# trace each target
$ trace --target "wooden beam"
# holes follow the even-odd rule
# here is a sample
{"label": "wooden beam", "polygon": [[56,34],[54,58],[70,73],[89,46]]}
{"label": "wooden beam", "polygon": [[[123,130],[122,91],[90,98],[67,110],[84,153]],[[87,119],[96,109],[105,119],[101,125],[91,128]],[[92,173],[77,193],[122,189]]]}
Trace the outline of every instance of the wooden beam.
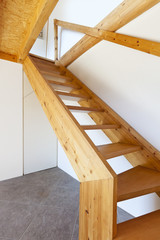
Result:
{"label": "wooden beam", "polygon": [[[95,27],[105,30],[114,32],[115,31],[116,31],[149,9],[155,5],[160,2],[160,0],[131,0],[125,0],[114,10]],[[60,60],[61,64],[65,65],[63,66],[67,66],[69,65],[75,60],[89,49],[99,42],[102,41],[89,36],[84,36],[81,40],[68,51]]]}
{"label": "wooden beam", "polygon": [[[40,73],[40,69],[34,60],[28,57],[24,60],[24,69],[27,76],[51,124],[75,171],[79,179],[82,183],[80,196],[80,217],[81,221],[80,226],[80,231],[85,237],[80,239],[86,240],[91,239],[89,240],[99,239],[104,240],[109,239],[113,239],[113,237],[116,233],[116,228],[117,188],[117,176],[109,165],[98,151],[96,147],[88,136],[83,130],[65,105],[54,90],[50,86]],[[88,226],[84,226],[83,218],[88,224]],[[101,236],[103,233],[103,237],[97,238],[97,236]],[[89,192],[89,197],[85,194]],[[91,238],[89,237],[91,233]]]}
{"label": "wooden beam", "polygon": [[14,62],[17,62],[17,56],[15,55],[10,54],[6,53],[0,51],[0,59],[6,60]]}
{"label": "wooden beam", "polygon": [[99,153],[97,149],[88,136],[82,129],[78,123],[63,102],[55,91],[51,87],[43,77],[40,73],[40,71],[31,58],[27,57],[24,63],[24,70],[44,110],[59,140],[65,151],[78,177],[81,182],[88,181],[103,179],[111,178],[116,177],[114,172],[109,165],[105,160]]}
{"label": "wooden beam", "polygon": [[38,36],[40,32],[44,26],[48,18],[56,5],[58,1],[59,0],[40,0],[35,13],[32,19],[30,26],[28,26],[28,29],[26,33],[26,36],[19,50],[19,59],[23,61],[27,56],[30,50]]}
{"label": "wooden beam", "polygon": [[79,219],[79,240],[111,240],[116,234],[116,210],[117,206],[114,204],[117,200],[117,196],[115,195],[116,189],[116,182],[108,180],[102,180],[89,182],[85,182],[80,184],[80,196]]}
{"label": "wooden beam", "polygon": [[105,40],[121,45],[131,48],[147,53],[152,54],[158,56],[160,56],[160,43],[139,38],[125,35],[113,32],[111,32],[97,28],[93,28],[80,25],[76,24],[74,24],[62,21],[56,20],[56,24],[67,29],[68,29],[80,32],[93,37],[97,38],[101,40]]}
{"label": "wooden beam", "polygon": [[57,21],[55,18],[54,23],[54,43],[55,57],[55,61],[59,60],[58,59],[58,28]]}

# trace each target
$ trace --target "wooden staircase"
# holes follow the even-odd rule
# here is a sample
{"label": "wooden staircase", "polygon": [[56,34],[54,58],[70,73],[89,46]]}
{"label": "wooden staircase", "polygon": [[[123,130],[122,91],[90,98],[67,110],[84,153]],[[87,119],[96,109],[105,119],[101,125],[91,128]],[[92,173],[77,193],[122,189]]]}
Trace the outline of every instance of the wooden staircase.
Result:
{"label": "wooden staircase", "polygon": [[[133,198],[155,192],[160,192],[160,153],[152,146],[119,116],[69,71],[61,65],[57,66],[52,62],[33,56],[28,56],[24,63],[24,69],[37,96],[54,130],[72,165],[81,183],[80,190],[80,221],[79,240],[130,240],[134,239],[141,240],[160,240],[160,210],[135,219],[117,225],[116,214],[117,202]],[[106,160],[123,155],[124,155],[132,165],[132,169],[117,175]],[[111,141],[112,143],[104,145],[96,146],[94,144],[86,133],[86,130],[102,130]],[[73,115],[73,112],[88,113],[95,123],[95,125],[80,125]],[[80,106],[66,105],[64,100],[77,101]]]}

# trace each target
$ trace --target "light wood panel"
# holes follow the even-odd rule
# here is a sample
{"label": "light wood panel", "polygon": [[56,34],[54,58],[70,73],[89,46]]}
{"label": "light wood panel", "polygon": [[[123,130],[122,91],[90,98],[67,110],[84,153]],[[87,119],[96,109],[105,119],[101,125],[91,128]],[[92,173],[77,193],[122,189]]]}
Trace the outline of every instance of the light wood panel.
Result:
{"label": "light wood panel", "polygon": [[139,38],[125,35],[107,31],[99,29],[100,28],[93,28],[80,25],[76,24],[74,24],[62,21],[56,20],[56,24],[60,26],[65,28],[83,33],[90,36],[95,37],[101,40],[105,40],[121,45],[138,50],[146,53],[151,54],[158,56],[160,56],[160,43]]}
{"label": "light wood panel", "polygon": [[[77,85],[73,84],[69,82],[60,82],[53,80],[47,80],[46,76],[45,79],[51,84],[61,86],[68,87],[74,89],[78,89],[81,88]],[[59,78],[59,75],[58,76]]]}
{"label": "light wood panel", "polygon": [[112,240],[114,235],[116,235],[116,204],[112,204],[116,202],[116,196],[114,191],[113,193],[113,189],[116,189],[116,182],[108,180],[102,180],[98,181],[86,182],[80,184],[80,197],[79,220],[79,239],[82,240]]}
{"label": "light wood panel", "polygon": [[[125,0],[95,27],[97,28],[110,31],[113,32],[119,29],[131,21],[135,18],[143,13],[158,3],[159,3],[159,0],[130,0]],[[93,37],[88,36],[84,36],[81,40],[70,49],[60,60],[63,65],[63,66],[67,66],[70,64],[85,52],[99,42],[100,42],[100,40]]]}
{"label": "light wood panel", "polygon": [[115,124],[108,124],[106,125],[82,125],[82,128],[85,130],[96,130],[111,129],[116,129],[120,127],[121,126],[119,126]]}
{"label": "light wood panel", "polygon": [[81,182],[88,181],[111,178],[116,177],[114,172],[109,165],[102,156],[98,153],[97,149],[84,131],[82,131],[78,123],[74,118],[70,112],[60,99],[57,94],[49,85],[42,76],[37,68],[29,57],[27,57],[24,63],[24,69],[27,76],[49,120],[55,132],[75,171],[78,177]]}
{"label": "light wood panel", "polygon": [[18,56],[9,54],[2,52],[0,52],[0,59],[9,60],[7,61],[17,62],[17,57]]}
{"label": "light wood panel", "polygon": [[64,80],[72,81],[72,79],[64,75],[60,75],[58,72],[58,70],[54,72],[54,70],[52,71],[47,70],[45,69],[46,70],[41,69],[41,73],[45,75],[51,76],[57,78],[66,79]]}
{"label": "light wood panel", "polygon": [[[40,32],[44,26],[51,13],[56,5],[58,1],[59,0],[39,0],[37,3],[35,10],[32,15],[30,20],[30,24],[27,27],[25,37],[24,37],[19,49],[18,50],[19,55],[19,59],[23,61],[25,59],[34,43],[38,36]],[[29,2],[34,2],[33,0]],[[23,15],[23,11],[21,14]],[[19,37],[21,37],[20,35]]]}
{"label": "light wood panel", "polygon": [[81,100],[82,99],[88,99],[91,97],[87,96],[86,96],[82,94],[77,94],[65,92],[59,91],[55,91],[58,95],[62,97],[62,99],[70,100],[77,101]]}
{"label": "light wood panel", "polygon": [[55,61],[59,60],[58,59],[58,28],[56,18],[54,21],[54,43],[55,57]]}
{"label": "light wood panel", "polygon": [[69,107],[67,108],[73,112],[74,111],[75,111],[78,112],[76,111],[83,112],[103,112],[103,109],[92,108],[77,106],[68,106],[70,105],[66,106]]}
{"label": "light wood panel", "polygon": [[160,238],[160,228],[159,230],[160,222],[160,210],[154,212],[126,222],[119,224],[118,225],[118,233],[114,240],[133,240],[137,239],[138,240],[159,240]]}
{"label": "light wood panel", "polygon": [[118,175],[117,197],[118,201],[121,201],[136,197],[147,194],[160,191],[160,172],[158,171],[142,167],[143,166],[138,166]]}
{"label": "light wood panel", "polygon": [[134,145],[130,144],[120,143],[111,143],[113,144],[109,144],[97,146],[98,149],[105,158],[106,159],[112,158],[123,155],[134,152],[142,150],[141,149],[141,147],[139,146]]}
{"label": "light wood panel", "polygon": [[39,0],[30,0],[26,1],[18,0],[10,1],[12,0],[6,0],[4,1],[0,1],[0,34],[1,38],[0,51],[11,54],[12,55],[17,55],[19,50],[27,31],[28,26],[30,25],[31,21],[33,15],[36,10]]}

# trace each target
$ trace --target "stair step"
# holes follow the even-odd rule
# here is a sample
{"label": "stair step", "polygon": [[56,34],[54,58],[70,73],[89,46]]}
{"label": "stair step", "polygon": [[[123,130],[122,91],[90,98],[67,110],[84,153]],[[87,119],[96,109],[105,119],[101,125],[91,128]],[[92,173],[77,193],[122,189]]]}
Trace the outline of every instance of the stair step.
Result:
{"label": "stair step", "polygon": [[75,89],[80,89],[80,87],[73,84],[69,82],[60,82],[52,80],[46,80],[51,84],[52,84],[56,85],[70,88]]}
{"label": "stair step", "polygon": [[115,129],[119,128],[119,125],[113,124],[108,124],[104,125],[82,125],[82,128],[85,130],[95,130],[110,129]]}
{"label": "stair step", "polygon": [[101,109],[94,108],[88,107],[74,106],[68,106],[67,104],[68,109],[72,111],[72,112],[76,111],[77,113],[77,111],[84,112],[102,112],[105,110]]}
{"label": "stair step", "polygon": [[68,92],[54,91],[65,100],[69,100],[78,101],[81,99],[88,99],[86,100],[90,99],[90,97],[80,94],[68,93]]}
{"label": "stair step", "polygon": [[141,147],[136,145],[121,143],[114,143],[110,144],[97,146],[98,149],[101,153],[106,159],[113,158],[118,156],[127,154],[138,151],[142,148]]}
{"label": "stair step", "polygon": [[160,191],[160,172],[158,171],[147,168],[140,166],[138,166],[134,168],[122,173],[118,175],[118,201],[121,201],[136,197],[147,194]]}
{"label": "stair step", "polygon": [[153,212],[148,214],[131,220],[118,224],[117,232],[117,236],[113,239],[116,240],[159,240],[160,238],[160,210]]}
{"label": "stair step", "polygon": [[[71,78],[64,75],[62,75],[57,72],[57,73],[53,71],[40,70],[42,74],[43,74],[57,78],[64,79],[68,81],[72,81],[72,79]],[[45,78],[48,80],[46,76]]]}
{"label": "stair step", "polygon": [[52,71],[52,70],[55,71],[61,72],[61,71],[60,67],[59,67],[54,64],[50,64],[39,62],[37,64],[40,68],[49,71],[47,70]]}
{"label": "stair step", "polygon": [[60,69],[60,67],[54,64],[56,63],[53,61],[48,61],[48,59],[42,58],[38,58],[40,57],[32,54],[28,54],[33,58],[31,59],[35,61],[37,65],[48,66],[50,66],[57,69]]}

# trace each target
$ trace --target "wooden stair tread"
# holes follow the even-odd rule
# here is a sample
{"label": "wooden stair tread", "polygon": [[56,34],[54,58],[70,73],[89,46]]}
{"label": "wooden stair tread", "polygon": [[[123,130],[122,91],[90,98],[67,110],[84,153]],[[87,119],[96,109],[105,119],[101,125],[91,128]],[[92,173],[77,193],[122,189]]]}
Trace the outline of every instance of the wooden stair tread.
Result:
{"label": "wooden stair tread", "polygon": [[119,128],[119,126],[115,124],[108,124],[104,125],[82,125],[81,127],[85,130],[100,130],[105,129],[103,130],[108,129],[115,129]]}
{"label": "wooden stair tread", "polygon": [[[49,71],[41,69],[42,70],[40,70],[42,74],[43,74],[54,77],[64,79],[69,81],[73,81],[72,80],[71,78],[64,75],[59,74],[61,73],[56,72],[55,73],[53,69],[53,71]],[[48,80],[46,77],[45,78]]]}
{"label": "wooden stair tread", "polygon": [[121,201],[136,197],[154,192],[156,192],[160,191],[160,172],[147,168],[140,166],[138,166],[134,168],[122,173],[118,175],[118,187],[117,191],[118,191],[117,195],[118,201]]}
{"label": "wooden stair tread", "polygon": [[139,146],[131,144],[119,143],[112,143],[110,144],[109,144],[97,146],[98,149],[105,158],[107,159],[115,157],[122,155],[129,154],[129,153],[138,151],[142,148]]}
{"label": "wooden stair tread", "polygon": [[102,112],[105,110],[101,109],[94,108],[88,107],[75,106],[71,106],[67,105],[68,109],[72,111],[78,111],[83,112],[81,111],[88,112]]}
{"label": "wooden stair tread", "polygon": [[148,214],[131,220],[118,224],[117,235],[114,239],[115,240],[158,240],[160,239],[160,210],[153,212]]}
{"label": "wooden stair tread", "polygon": [[75,89],[80,89],[80,87],[73,84],[69,82],[60,82],[52,80],[47,80],[50,84],[59,85],[59,86],[63,86]]}
{"label": "wooden stair tread", "polygon": [[80,94],[77,94],[65,92],[59,91],[55,91],[58,95],[63,96],[71,97],[75,98],[84,99],[90,99],[90,97]]}

